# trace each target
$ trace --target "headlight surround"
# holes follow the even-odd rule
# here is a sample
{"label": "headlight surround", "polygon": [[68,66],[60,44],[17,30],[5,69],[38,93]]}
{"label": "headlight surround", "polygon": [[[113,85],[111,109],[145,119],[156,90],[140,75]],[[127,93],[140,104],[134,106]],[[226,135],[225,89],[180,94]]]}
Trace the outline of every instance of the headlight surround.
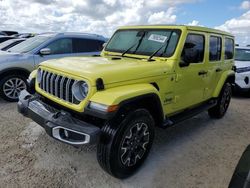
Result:
{"label": "headlight surround", "polygon": [[42,80],[42,74],[41,69],[38,69],[37,72],[37,77],[36,75],[37,79],[37,82],[40,84]]}
{"label": "headlight surround", "polygon": [[87,96],[89,91],[89,87],[86,81],[77,81],[73,84],[72,89],[72,93],[75,98],[79,101],[80,101],[84,100]]}

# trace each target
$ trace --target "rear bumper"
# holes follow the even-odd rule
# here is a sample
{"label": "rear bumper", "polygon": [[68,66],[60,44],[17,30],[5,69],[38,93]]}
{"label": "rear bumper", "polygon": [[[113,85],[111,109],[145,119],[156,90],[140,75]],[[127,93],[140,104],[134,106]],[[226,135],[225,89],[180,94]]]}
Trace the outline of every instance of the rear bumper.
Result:
{"label": "rear bumper", "polygon": [[31,95],[30,93],[23,89],[19,97],[18,107],[18,111],[25,116],[30,118],[44,128],[48,135],[62,142],[72,145],[77,146],[87,144],[91,144],[96,143],[99,138],[100,128],[88,123],[72,117],[69,113],[62,111],[57,110],[49,105],[44,103],[36,96]]}

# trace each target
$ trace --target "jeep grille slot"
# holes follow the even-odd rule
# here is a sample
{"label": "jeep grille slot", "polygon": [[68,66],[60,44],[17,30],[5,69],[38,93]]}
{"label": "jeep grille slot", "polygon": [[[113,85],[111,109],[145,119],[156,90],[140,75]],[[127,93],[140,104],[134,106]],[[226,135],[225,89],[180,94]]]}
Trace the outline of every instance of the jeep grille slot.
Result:
{"label": "jeep grille slot", "polygon": [[72,93],[72,87],[75,81],[76,80],[63,76],[50,72],[43,70],[41,70],[42,79],[39,85],[40,88],[44,91],[58,98],[71,103],[75,104],[79,104],[80,102],[77,100],[75,98]]}

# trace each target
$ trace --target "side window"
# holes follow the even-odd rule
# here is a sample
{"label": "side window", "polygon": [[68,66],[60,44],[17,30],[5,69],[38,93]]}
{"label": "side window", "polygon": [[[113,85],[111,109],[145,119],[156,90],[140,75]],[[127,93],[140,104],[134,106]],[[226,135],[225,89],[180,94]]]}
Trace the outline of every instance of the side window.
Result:
{"label": "side window", "polygon": [[51,52],[51,54],[61,54],[72,53],[72,39],[60,39],[58,40],[57,40],[51,43],[46,47],[49,48],[50,48]]}
{"label": "side window", "polygon": [[225,60],[232,59],[233,59],[234,55],[234,40],[229,38],[225,38]]}
{"label": "side window", "polygon": [[102,46],[104,42],[104,41],[95,40],[91,39],[75,39],[77,38],[73,39],[73,52],[76,53],[93,52],[100,51],[102,50]]}
{"label": "side window", "polygon": [[220,61],[221,59],[222,44],[222,40],[221,37],[211,36],[210,35],[209,45],[210,43],[209,48],[209,61]]}
{"label": "side window", "polygon": [[197,34],[188,34],[188,36],[187,36],[183,51],[182,52],[182,60],[188,63],[199,63],[203,62],[204,56],[205,41],[205,37],[203,35]]}

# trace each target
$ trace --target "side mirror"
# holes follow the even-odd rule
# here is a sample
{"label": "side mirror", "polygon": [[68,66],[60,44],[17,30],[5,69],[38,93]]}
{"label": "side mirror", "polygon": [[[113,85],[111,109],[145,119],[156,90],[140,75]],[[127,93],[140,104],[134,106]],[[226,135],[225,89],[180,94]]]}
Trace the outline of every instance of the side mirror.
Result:
{"label": "side mirror", "polygon": [[184,60],[182,58],[179,64],[180,67],[185,67],[189,66],[189,64],[191,63]]}
{"label": "side mirror", "polygon": [[182,60],[181,61],[179,65],[181,66],[179,67],[185,67],[190,65],[190,63],[198,63],[199,61],[199,52],[195,47],[194,49],[195,45],[196,44],[190,43],[186,43],[183,50],[181,57]]}
{"label": "side mirror", "polygon": [[43,55],[50,55],[51,53],[51,52],[50,48],[44,48],[40,50],[40,54]]}
{"label": "side mirror", "polygon": [[106,42],[104,43],[103,43],[102,47],[105,48],[107,44]]}

